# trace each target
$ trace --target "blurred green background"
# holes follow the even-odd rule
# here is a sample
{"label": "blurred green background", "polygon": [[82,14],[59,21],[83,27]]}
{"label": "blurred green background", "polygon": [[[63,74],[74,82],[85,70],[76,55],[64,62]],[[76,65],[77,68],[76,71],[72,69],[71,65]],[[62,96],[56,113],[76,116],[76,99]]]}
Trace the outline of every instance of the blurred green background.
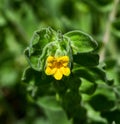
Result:
{"label": "blurred green background", "polygon": [[[98,51],[100,55],[101,63],[104,61],[106,64],[106,70],[109,78],[114,80],[114,91],[107,87],[101,88],[98,90],[101,92],[105,92],[107,94],[111,93],[110,99],[114,93],[115,95],[114,103],[117,103],[115,107],[114,111],[110,111],[103,114],[103,118],[101,117],[99,112],[87,106],[88,114],[91,119],[89,124],[111,124],[115,120],[116,124],[120,124],[120,119],[119,121],[120,113],[120,1],[118,0],[0,0],[0,124],[53,124],[57,123],[62,124],[71,124],[71,120],[67,120],[66,116],[64,112],[59,113],[57,117],[53,118],[57,114],[51,112],[45,111],[37,105],[33,104],[29,97],[26,94],[25,88],[21,84],[21,80],[22,74],[24,70],[27,65],[27,62],[23,53],[25,48],[27,47],[34,32],[39,29],[47,27],[51,27],[56,30],[60,30],[64,33],[75,29],[83,31],[91,35],[99,44]],[[83,95],[84,99],[88,96]]]}

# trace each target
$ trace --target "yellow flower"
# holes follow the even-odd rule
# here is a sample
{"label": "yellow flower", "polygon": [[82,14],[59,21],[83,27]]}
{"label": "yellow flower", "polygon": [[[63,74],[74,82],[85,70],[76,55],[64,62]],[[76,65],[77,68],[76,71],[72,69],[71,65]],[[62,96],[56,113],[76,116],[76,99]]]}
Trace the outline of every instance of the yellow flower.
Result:
{"label": "yellow flower", "polygon": [[53,75],[56,80],[61,80],[63,76],[63,75],[68,76],[70,75],[70,68],[68,66],[69,61],[69,57],[67,56],[63,56],[55,58],[56,57],[50,56],[49,56],[46,61],[46,66],[45,73],[48,75]]}

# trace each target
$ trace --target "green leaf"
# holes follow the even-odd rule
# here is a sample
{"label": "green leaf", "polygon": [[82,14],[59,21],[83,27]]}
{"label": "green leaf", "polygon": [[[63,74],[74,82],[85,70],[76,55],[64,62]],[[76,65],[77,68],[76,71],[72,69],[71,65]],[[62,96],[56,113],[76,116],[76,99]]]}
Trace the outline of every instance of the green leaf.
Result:
{"label": "green leaf", "polygon": [[33,80],[33,79],[37,81],[37,79],[41,77],[41,72],[36,71],[30,67],[27,67],[24,71],[22,77],[22,82],[23,80],[26,84],[27,83],[32,80]]}
{"label": "green leaf", "polygon": [[89,68],[90,73],[91,73],[94,78],[94,79],[104,81],[102,82],[107,82],[108,81],[106,76],[106,72],[102,69],[98,67],[92,67],[94,68]]}
{"label": "green leaf", "polygon": [[30,43],[30,47],[34,47],[33,48],[41,51],[46,44],[48,43],[56,40],[56,32],[50,28],[43,28],[43,29],[36,31],[33,36]]}
{"label": "green leaf", "polygon": [[108,97],[102,94],[99,94],[95,95],[91,98],[89,102],[92,107],[96,110],[99,111],[104,111],[112,109],[114,106],[114,101],[109,99]]}
{"label": "green leaf", "polygon": [[95,66],[99,64],[99,55],[94,53],[79,53],[75,55],[73,55],[73,61],[81,66]]}
{"label": "green leaf", "polygon": [[100,1],[96,0],[92,0],[99,5],[104,6],[105,6],[112,3],[114,1],[112,0],[98,0]]}
{"label": "green leaf", "polygon": [[22,81],[26,83],[28,83],[32,80],[34,80],[34,81],[37,86],[46,85],[47,83],[47,85],[51,83],[53,81],[53,77],[51,76],[46,76],[44,73],[37,71],[30,67],[29,67],[27,68],[26,68],[22,76]]}
{"label": "green leaf", "polygon": [[89,80],[89,81],[94,83],[95,81],[95,79],[90,72],[90,71],[84,68],[79,68],[75,70],[73,70],[73,74],[77,77],[83,78]]}
{"label": "green leaf", "polygon": [[67,81],[66,79],[64,83],[66,83],[68,85],[68,89],[69,87],[71,91],[76,92],[77,95],[79,88],[79,87],[81,84],[81,79],[80,78],[75,76],[76,75],[71,75],[69,79],[68,77]]}
{"label": "green leaf", "polygon": [[28,67],[24,72],[22,77],[23,85],[24,83],[27,88],[28,94],[33,97],[37,97],[42,96],[47,94],[51,94],[52,90],[51,89],[51,82],[53,81],[53,77],[49,76],[46,76],[44,73],[37,71],[30,67]]}
{"label": "green leaf", "polygon": [[80,103],[81,100],[81,96],[78,91],[74,92],[70,89],[69,88],[62,98],[62,105],[65,111],[67,112],[68,118],[74,117],[75,113],[76,115],[77,110],[81,108]]}
{"label": "green leaf", "polygon": [[96,11],[93,13],[98,12],[107,12],[111,10],[113,0],[98,0],[100,1],[96,0],[89,1],[87,0],[81,0],[88,5],[90,9]]}
{"label": "green leaf", "polygon": [[39,97],[36,102],[38,105],[39,106],[43,108],[44,112],[48,119],[49,123],[50,124],[56,124],[57,121],[57,124],[62,124],[60,123],[65,124],[71,124],[71,121],[69,120],[68,119],[60,104],[56,99],[54,96],[46,96],[42,97]]}
{"label": "green leaf", "polygon": [[[28,61],[28,62],[32,68],[38,71],[39,71],[44,68],[45,64],[45,62],[46,56],[48,51],[47,44],[56,40],[56,32],[50,28],[44,28],[39,31],[36,31],[33,36],[31,40],[30,45],[24,52],[25,55]],[[53,50],[53,47],[52,48]]]}
{"label": "green leaf", "polygon": [[93,94],[97,88],[97,84],[96,83],[92,83],[89,81],[85,79],[81,79],[82,81],[80,88],[79,87],[80,92],[87,94]]}
{"label": "green leaf", "polygon": [[56,101],[55,97],[51,96],[44,96],[46,97],[42,97],[38,98],[37,103],[37,104],[46,109],[48,109],[54,111],[58,111],[62,110],[62,109],[58,101]]}
{"label": "green leaf", "polygon": [[[108,111],[104,111],[101,113],[102,117],[106,118],[110,124],[120,124],[120,110],[118,109],[113,109],[115,110]],[[116,123],[111,123],[114,121]]]}
{"label": "green leaf", "polygon": [[119,38],[120,38],[120,18],[116,20],[112,23],[112,30],[111,30],[114,35]]}
{"label": "green leaf", "polygon": [[50,123],[51,124],[56,124],[57,121],[57,124],[71,124],[71,123],[67,118],[66,114],[65,113],[60,105],[60,104],[57,100],[56,102],[56,98],[52,96],[47,96],[39,98],[38,97],[37,104],[41,107],[42,107],[46,115],[47,116]]}
{"label": "green leaf", "polygon": [[96,83],[94,82],[101,80],[99,81],[108,82],[109,81],[106,76],[106,74],[104,70],[97,67],[90,68],[92,67],[88,68],[78,67],[80,68],[77,68],[73,70],[73,74],[82,78],[86,79],[91,82]]}
{"label": "green leaf", "polygon": [[95,50],[97,47],[97,42],[89,35],[80,31],[73,31],[69,32],[63,35],[66,36],[70,39],[71,43],[72,51],[73,49],[73,54],[82,53],[90,52]]}

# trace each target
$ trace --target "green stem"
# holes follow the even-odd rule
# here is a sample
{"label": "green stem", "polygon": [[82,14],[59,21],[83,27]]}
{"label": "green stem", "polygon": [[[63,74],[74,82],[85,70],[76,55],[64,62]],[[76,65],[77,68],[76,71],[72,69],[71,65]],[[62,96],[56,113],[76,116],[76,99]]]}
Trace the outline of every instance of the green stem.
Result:
{"label": "green stem", "polygon": [[105,30],[106,28],[103,38],[103,47],[101,48],[100,55],[100,62],[103,62],[105,58],[106,50],[106,48],[110,40],[111,32],[111,27],[112,23],[115,19],[117,11],[118,6],[120,1],[118,0],[114,0],[114,3],[113,8],[110,13],[108,19],[109,20],[105,23],[107,23],[106,26]]}

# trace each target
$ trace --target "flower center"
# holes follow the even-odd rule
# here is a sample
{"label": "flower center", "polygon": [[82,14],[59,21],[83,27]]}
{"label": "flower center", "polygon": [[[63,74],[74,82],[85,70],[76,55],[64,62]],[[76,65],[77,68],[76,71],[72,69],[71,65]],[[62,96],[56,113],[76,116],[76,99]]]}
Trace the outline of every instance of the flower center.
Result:
{"label": "flower center", "polygon": [[63,66],[62,63],[63,62],[56,62],[55,65],[58,69],[59,68]]}

